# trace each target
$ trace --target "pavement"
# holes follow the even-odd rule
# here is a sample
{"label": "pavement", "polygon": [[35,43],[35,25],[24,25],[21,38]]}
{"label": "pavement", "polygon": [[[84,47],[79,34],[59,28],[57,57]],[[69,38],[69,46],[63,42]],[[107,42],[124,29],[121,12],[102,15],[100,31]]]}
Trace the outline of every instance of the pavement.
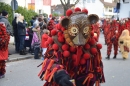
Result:
{"label": "pavement", "polygon": [[19,55],[19,53],[16,53],[15,50],[15,46],[13,42],[10,42],[9,45],[8,49],[9,47],[9,53],[12,55],[9,55],[7,62],[9,62],[21,60],[32,58],[35,56],[30,54],[32,53],[28,53],[25,55]]}

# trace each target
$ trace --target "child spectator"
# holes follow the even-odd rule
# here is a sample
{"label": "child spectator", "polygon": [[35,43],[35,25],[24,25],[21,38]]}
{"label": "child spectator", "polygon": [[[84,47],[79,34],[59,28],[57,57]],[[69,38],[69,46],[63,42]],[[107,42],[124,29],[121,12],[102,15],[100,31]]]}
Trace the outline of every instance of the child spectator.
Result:
{"label": "child spectator", "polygon": [[39,23],[35,23],[34,26],[33,30],[32,28],[33,34],[32,43],[31,44],[33,50],[34,48],[34,59],[39,59],[40,45],[41,36],[40,35],[40,28]]}
{"label": "child spectator", "polygon": [[43,25],[42,32],[41,30],[42,34],[41,42],[42,54],[43,58],[48,46],[46,44],[47,39],[48,40],[50,32],[51,31],[47,30],[47,26],[45,25]]}

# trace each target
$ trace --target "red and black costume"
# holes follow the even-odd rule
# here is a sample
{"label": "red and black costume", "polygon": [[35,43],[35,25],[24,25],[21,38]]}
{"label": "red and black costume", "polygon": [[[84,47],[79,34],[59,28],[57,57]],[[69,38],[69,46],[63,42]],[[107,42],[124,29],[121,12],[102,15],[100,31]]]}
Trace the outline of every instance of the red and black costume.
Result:
{"label": "red and black costume", "polygon": [[104,36],[105,40],[105,44],[107,44],[108,40],[107,42],[108,32],[108,31],[110,27],[110,21],[108,20],[104,20],[103,27]]}
{"label": "red and black costume", "polygon": [[3,78],[6,71],[5,68],[6,64],[5,66],[5,60],[9,59],[8,58],[8,49],[9,39],[10,37],[8,33],[7,35],[6,28],[4,25],[5,24],[0,23],[0,78]]}
{"label": "red and black costume", "polygon": [[116,58],[118,50],[118,41],[119,35],[118,37],[119,33],[118,35],[119,22],[118,24],[116,20],[112,20],[112,21],[109,28],[108,27],[107,41],[107,53],[108,57],[107,55],[106,59],[110,59],[111,50],[112,48],[112,44],[114,47],[114,57],[112,58]]}
{"label": "red and black costume", "polygon": [[55,17],[52,17],[49,21],[47,25],[47,29],[51,32],[51,29],[52,31],[55,27],[55,24],[56,26],[54,19],[55,21]]}
{"label": "red and black costume", "polygon": [[95,38],[96,41],[98,42],[100,34],[100,32],[99,23],[94,24],[92,25],[93,27],[94,34],[96,35]]}
{"label": "red and black costume", "polygon": [[76,8],[74,14],[73,11],[71,9],[67,10],[66,14],[67,16],[62,19],[60,23],[61,24],[60,28],[56,29],[53,29],[51,32],[52,38],[48,39],[46,42],[47,46],[48,44],[49,46],[45,55],[45,59],[42,64],[42,68],[39,74],[37,75],[39,76],[41,80],[45,80],[47,82],[43,85],[46,86],[73,86],[72,82],[69,80],[74,79],[75,81],[76,86],[93,86],[94,84],[97,86],[106,81],[105,80],[103,70],[103,64],[101,60],[102,59],[101,55],[100,50],[102,47],[102,45],[97,43],[93,36],[94,36],[92,25],[92,24],[97,23],[98,19],[99,20],[98,16],[94,14],[88,15],[87,16],[88,12],[86,9],[81,10],[80,8]]}

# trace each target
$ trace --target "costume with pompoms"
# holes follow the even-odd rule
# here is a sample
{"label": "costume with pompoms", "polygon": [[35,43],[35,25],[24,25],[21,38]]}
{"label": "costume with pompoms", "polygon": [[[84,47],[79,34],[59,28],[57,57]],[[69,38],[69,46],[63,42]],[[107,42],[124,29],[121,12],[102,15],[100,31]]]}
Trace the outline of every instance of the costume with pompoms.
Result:
{"label": "costume with pompoms", "polygon": [[94,14],[88,15],[88,11],[85,9],[81,10],[80,8],[76,8],[73,13],[73,11],[71,9],[67,10],[66,14],[67,16],[63,18],[60,22],[60,24],[56,25],[56,28],[51,31],[51,35],[52,35],[51,41],[47,40],[49,44],[49,46],[45,55],[45,59],[41,65],[42,65],[42,68],[39,74],[37,75],[39,76],[41,80],[45,80],[46,81],[44,85],[45,86],[73,86],[72,82],[69,80],[74,79],[75,81],[75,85],[78,86],[93,86],[94,84],[97,86],[106,81],[105,80],[103,70],[103,64],[101,60],[102,59],[101,55],[100,50],[102,47],[102,45],[97,43],[94,37],[94,33],[93,31],[92,24],[97,23],[98,19],[99,20],[98,16]]}
{"label": "costume with pompoms", "polygon": [[5,25],[1,23],[0,24],[0,79],[3,75],[4,77],[5,72],[6,72],[5,68],[6,64],[5,60],[9,59],[8,58],[8,47],[10,36],[7,34]]}

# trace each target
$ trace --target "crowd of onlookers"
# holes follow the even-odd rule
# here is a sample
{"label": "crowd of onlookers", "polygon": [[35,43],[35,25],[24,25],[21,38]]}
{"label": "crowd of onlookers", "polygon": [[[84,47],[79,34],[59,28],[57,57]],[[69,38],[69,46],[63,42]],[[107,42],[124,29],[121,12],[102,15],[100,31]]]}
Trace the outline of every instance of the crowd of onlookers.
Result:
{"label": "crowd of onlookers", "polygon": [[[34,57],[35,59],[39,58],[39,55],[38,54],[44,55],[46,48],[46,47],[43,42],[45,42],[43,41],[48,39],[44,39],[47,37],[44,38],[43,34],[48,34],[46,35],[50,36],[50,31],[52,30],[48,28],[48,26],[49,22],[53,23],[51,27],[53,28],[59,21],[54,16],[53,18],[51,14],[49,17],[49,18],[44,17],[42,14],[36,15],[29,21],[31,22],[26,22],[26,19],[25,21],[24,16],[19,13],[15,13],[15,17],[12,22],[12,26],[9,22],[8,19],[8,12],[4,11],[3,11],[1,16],[0,17],[0,22],[5,22],[7,32],[10,36],[14,36],[15,51],[21,55],[27,55],[25,54],[30,53],[35,56]],[[29,27],[29,23],[31,24]],[[44,52],[43,54],[40,52]]]}
{"label": "crowd of onlookers", "polygon": [[[5,77],[5,75],[6,69],[5,71],[6,61],[4,60],[7,60],[10,54],[8,50],[8,46],[10,38],[10,36],[13,36],[15,41],[14,40],[15,47],[15,51],[21,55],[26,55],[28,53],[32,53],[30,54],[34,55],[34,59],[40,59],[40,57],[44,57],[44,55],[46,51],[48,46],[45,42],[46,41],[50,38],[51,35],[50,34],[51,31],[55,26],[58,22],[58,19],[55,18],[50,15],[49,18],[44,17],[42,14],[34,16],[30,22],[26,22],[24,16],[19,13],[15,13],[15,17],[12,22],[12,26],[11,24],[8,20],[8,13],[7,11],[3,11],[1,12],[0,13],[0,34],[4,34],[2,36],[0,35],[0,68],[0,79]],[[30,23],[31,25],[28,24]],[[7,47],[4,47],[5,46]]]}
{"label": "crowd of onlookers", "polygon": [[[40,14],[41,15],[37,15],[33,17],[32,16],[32,20],[30,20],[31,26],[27,26],[27,22],[25,22],[24,18],[21,14],[15,13],[15,18],[12,22],[12,24],[14,32],[15,44],[15,49],[17,53],[18,51],[20,55],[26,55],[27,53],[28,52],[32,54],[32,56],[33,54],[35,59],[39,59],[39,57],[40,59],[39,54],[42,56],[43,56],[47,48],[47,47],[44,43],[50,35],[50,30],[48,28],[48,24],[50,21],[53,22],[53,26],[55,26],[56,22],[57,24],[56,18],[51,16],[48,18],[47,18]],[[27,46],[30,49],[28,50],[27,51]]]}

